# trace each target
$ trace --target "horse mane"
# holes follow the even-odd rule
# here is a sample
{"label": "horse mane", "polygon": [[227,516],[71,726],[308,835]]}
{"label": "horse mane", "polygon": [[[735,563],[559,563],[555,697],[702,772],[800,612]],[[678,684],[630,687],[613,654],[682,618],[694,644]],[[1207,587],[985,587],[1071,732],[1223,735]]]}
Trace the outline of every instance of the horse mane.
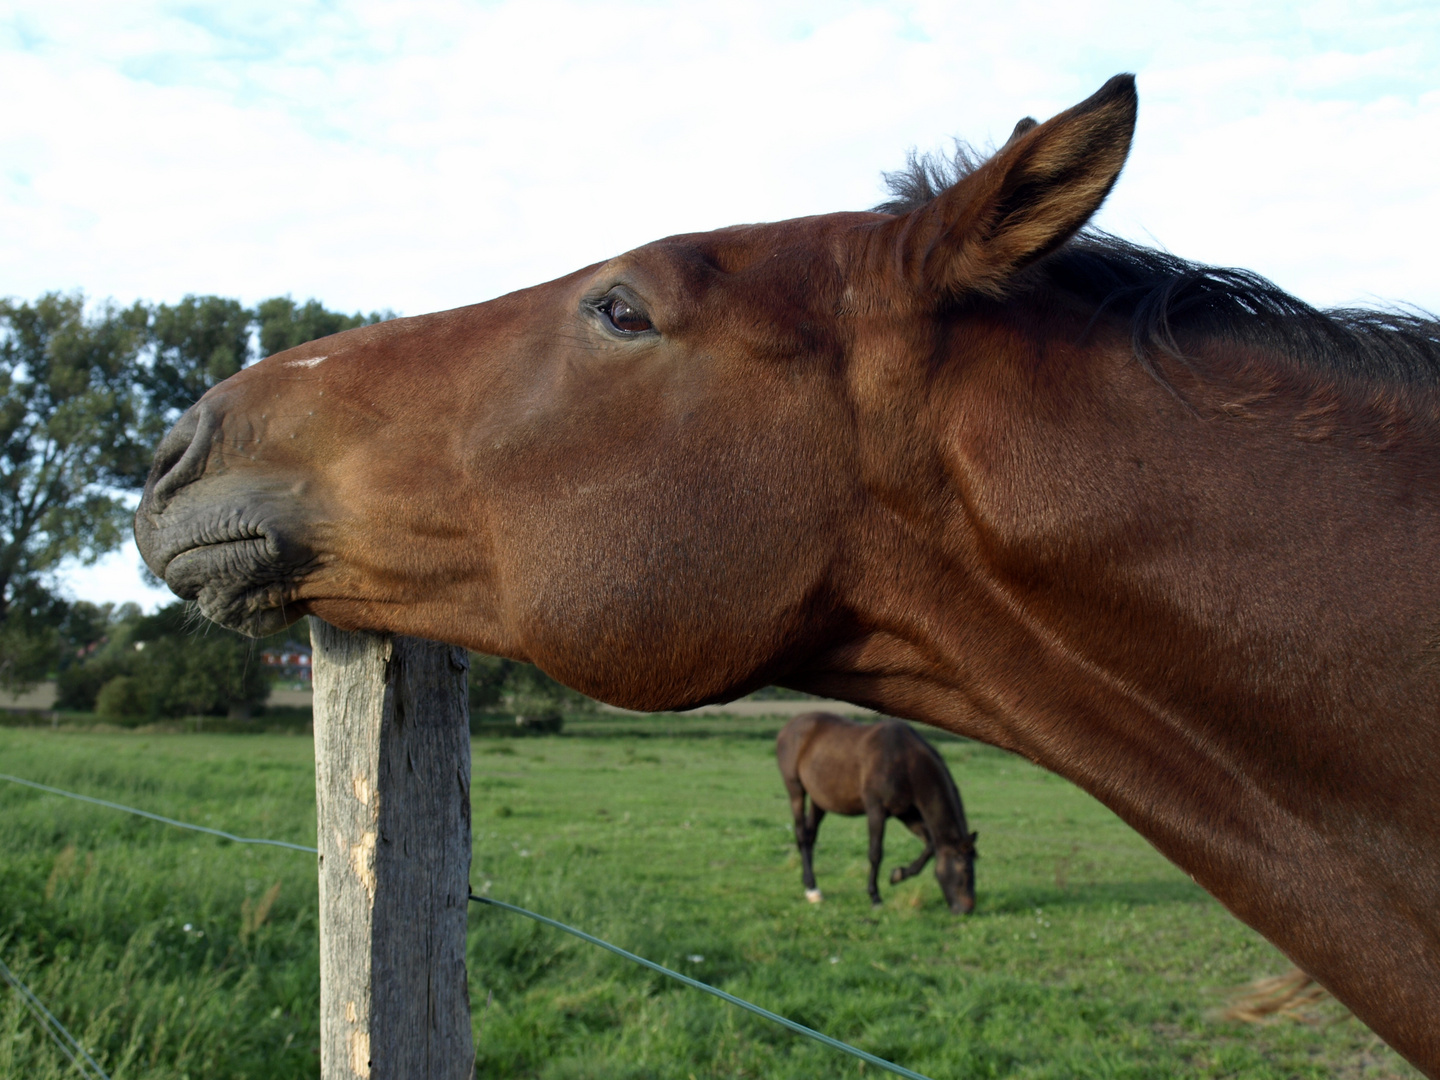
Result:
{"label": "horse mane", "polygon": [[[1223,337],[1282,353],[1301,374],[1357,384],[1440,388],[1440,319],[1420,309],[1348,308],[1316,309],[1253,271],[1200,264],[1093,229],[1085,229],[1019,277],[1018,289],[1051,287],[1094,307],[1096,318],[1106,315],[1128,320],[1134,355],[1145,370],[1172,390],[1157,361],[1168,358],[1197,373],[1197,359],[1184,346],[1203,337]],[[882,174],[891,196],[874,211],[901,215],[922,207],[984,164],[985,157],[958,140],[951,156],[909,154],[905,168]]]}
{"label": "horse mane", "polygon": [[915,733],[937,770],[937,774],[943,793],[950,805],[959,834],[956,842],[962,851],[974,852],[974,846],[969,838],[968,823],[964,810],[963,801],[948,765],[939,750],[916,731]]}

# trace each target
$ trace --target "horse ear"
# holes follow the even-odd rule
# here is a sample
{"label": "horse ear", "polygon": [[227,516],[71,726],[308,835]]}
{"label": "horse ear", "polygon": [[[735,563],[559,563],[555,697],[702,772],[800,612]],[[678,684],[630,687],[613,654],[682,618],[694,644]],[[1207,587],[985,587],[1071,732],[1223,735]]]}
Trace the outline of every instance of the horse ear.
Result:
{"label": "horse ear", "polygon": [[1137,96],[1132,75],[1117,75],[1086,100],[1040,125],[1029,118],[1021,120],[1004,146],[985,163],[925,205],[896,220],[899,263],[910,286],[935,298],[975,293],[999,297],[1015,273],[1065,242],[1088,221],[1113,187],[1128,155],[1137,114]]}
{"label": "horse ear", "polygon": [[1009,147],[1030,131],[1039,126],[1039,123],[1032,117],[1027,116],[1018,121],[1010,136],[1005,143],[1005,147]]}
{"label": "horse ear", "polygon": [[974,831],[969,834],[969,838],[972,845],[977,841],[978,837],[978,831]]}

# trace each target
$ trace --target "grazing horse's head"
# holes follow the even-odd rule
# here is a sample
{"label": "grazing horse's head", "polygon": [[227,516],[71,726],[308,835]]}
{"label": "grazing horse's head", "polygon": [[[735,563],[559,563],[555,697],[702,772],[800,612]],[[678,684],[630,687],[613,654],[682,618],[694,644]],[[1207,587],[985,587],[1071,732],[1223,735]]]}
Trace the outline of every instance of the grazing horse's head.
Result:
{"label": "grazing horse's head", "polygon": [[973,912],[975,905],[975,862],[978,856],[975,844],[978,832],[961,833],[962,840],[959,844],[937,843],[935,865],[935,874],[952,913],[968,915]]}
{"label": "grazing horse's head", "polygon": [[308,612],[345,628],[405,632],[535,662],[561,680],[601,699],[640,708],[680,707],[744,691],[795,671],[856,635],[859,580],[884,590],[889,557],[913,526],[904,518],[944,481],[919,440],[938,312],[992,307],[1017,272],[1073,235],[1103,200],[1125,160],[1136,112],[1133,79],[1118,76],[1088,101],[1035,128],[1023,128],[993,159],[931,203],[908,214],[844,213],[664,239],[554,281],[479,305],[357,329],[269,357],[210,390],[164,440],[136,517],[136,539],[150,567],[213,620],[255,635],[273,632]]}

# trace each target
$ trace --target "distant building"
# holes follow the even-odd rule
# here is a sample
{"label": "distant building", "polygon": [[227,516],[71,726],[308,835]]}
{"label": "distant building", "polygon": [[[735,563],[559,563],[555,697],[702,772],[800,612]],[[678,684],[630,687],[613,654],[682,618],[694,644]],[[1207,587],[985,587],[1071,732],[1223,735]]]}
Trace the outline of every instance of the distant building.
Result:
{"label": "distant building", "polygon": [[267,648],[261,652],[261,659],[264,664],[277,670],[282,677],[299,679],[307,682],[311,679],[312,665],[312,651],[310,646],[288,640],[282,646]]}

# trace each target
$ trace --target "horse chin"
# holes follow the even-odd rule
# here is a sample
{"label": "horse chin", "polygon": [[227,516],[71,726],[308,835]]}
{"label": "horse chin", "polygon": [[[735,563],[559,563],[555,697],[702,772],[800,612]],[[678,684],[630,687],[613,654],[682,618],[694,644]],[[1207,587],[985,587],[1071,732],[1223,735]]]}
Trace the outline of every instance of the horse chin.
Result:
{"label": "horse chin", "polygon": [[240,610],[236,611],[234,603],[228,607],[216,609],[208,608],[203,598],[199,602],[200,611],[213,622],[252,638],[262,638],[281,631],[298,621],[305,614],[294,605],[265,607],[250,609],[248,601],[243,601]]}
{"label": "horse chin", "polygon": [[295,569],[273,558],[262,539],[249,539],[220,544],[209,544],[190,549],[174,557],[165,568],[164,580],[177,595],[195,602],[204,616],[217,624],[255,638],[276,633],[298,620],[305,612],[294,603]]}

